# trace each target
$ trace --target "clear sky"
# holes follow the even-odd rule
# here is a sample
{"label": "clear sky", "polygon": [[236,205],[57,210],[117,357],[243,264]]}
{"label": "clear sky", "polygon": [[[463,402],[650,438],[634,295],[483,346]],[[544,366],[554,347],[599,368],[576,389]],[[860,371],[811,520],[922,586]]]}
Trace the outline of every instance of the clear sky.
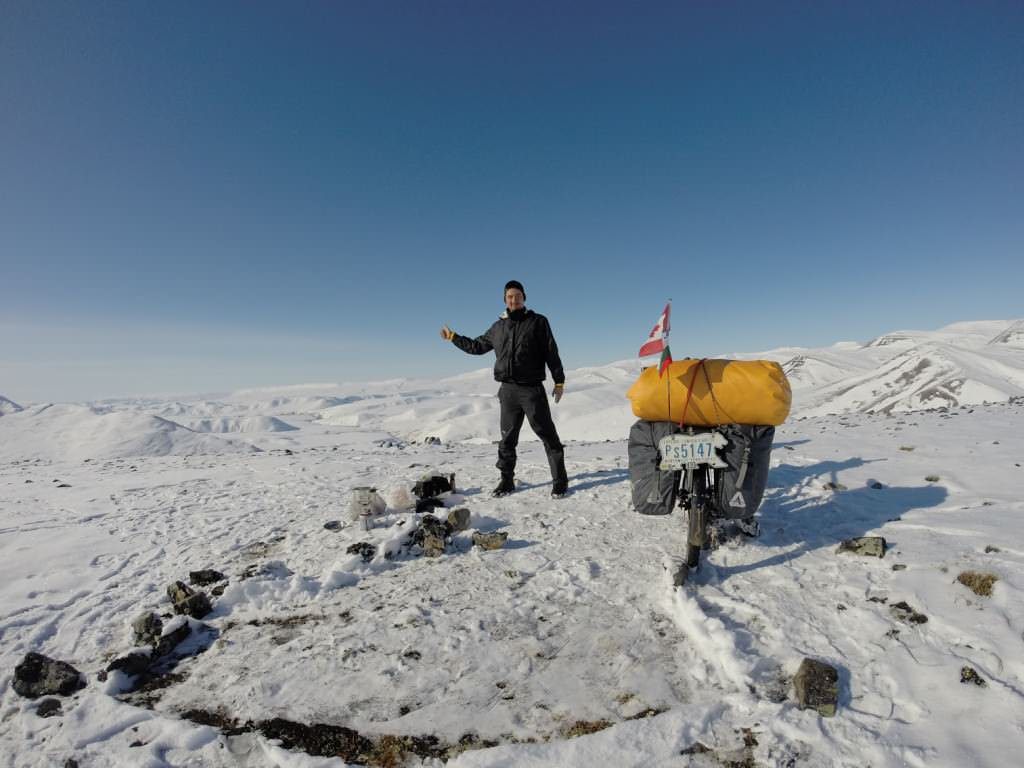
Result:
{"label": "clear sky", "polygon": [[633,357],[668,297],[675,299],[672,348],[676,357],[859,340],[900,328],[932,329],[957,320],[1021,317],[1024,280],[1024,4],[1017,2],[450,2],[76,2],[0,0],[0,394],[25,401],[219,390],[248,386],[460,373],[492,362],[463,355],[437,336],[443,322],[468,335],[481,334],[501,311],[501,286],[513,277],[526,285],[528,306],[550,317],[567,369]]}

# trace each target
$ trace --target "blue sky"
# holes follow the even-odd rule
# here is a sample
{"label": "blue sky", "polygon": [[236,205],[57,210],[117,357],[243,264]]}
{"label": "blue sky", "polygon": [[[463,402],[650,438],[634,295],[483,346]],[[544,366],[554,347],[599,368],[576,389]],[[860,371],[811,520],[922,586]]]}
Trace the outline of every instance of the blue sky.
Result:
{"label": "blue sky", "polygon": [[437,337],[443,322],[470,336],[482,332],[501,310],[501,287],[512,277],[526,284],[528,305],[550,317],[568,369],[632,357],[668,297],[674,298],[673,351],[676,357],[870,338],[884,331],[1024,315],[1024,4],[1006,3],[560,3],[554,2],[260,3],[4,2],[0,11],[0,394],[27,401],[229,389],[247,386],[459,373],[490,363],[458,353]]}

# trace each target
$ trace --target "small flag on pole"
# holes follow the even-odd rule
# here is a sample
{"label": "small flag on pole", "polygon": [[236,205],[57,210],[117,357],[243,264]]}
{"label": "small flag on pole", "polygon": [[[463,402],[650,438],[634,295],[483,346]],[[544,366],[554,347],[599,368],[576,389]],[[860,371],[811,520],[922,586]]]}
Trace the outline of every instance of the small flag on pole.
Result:
{"label": "small flag on pole", "polygon": [[659,378],[663,375],[664,371],[672,362],[668,341],[670,325],[671,300],[666,305],[656,324],[650,333],[648,338],[639,351],[639,356],[643,357],[661,353],[659,364]]}

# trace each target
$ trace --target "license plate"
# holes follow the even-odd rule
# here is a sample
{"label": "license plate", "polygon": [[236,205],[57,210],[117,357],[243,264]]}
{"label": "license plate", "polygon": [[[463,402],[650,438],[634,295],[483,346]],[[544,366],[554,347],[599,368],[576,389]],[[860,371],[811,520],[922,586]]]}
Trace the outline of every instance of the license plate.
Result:
{"label": "license plate", "polygon": [[720,433],[713,431],[692,435],[680,434],[667,436],[660,441],[659,450],[661,457],[660,470],[677,470],[696,467],[707,464],[715,468],[723,468],[727,466],[718,456],[717,449],[725,446],[728,440]]}

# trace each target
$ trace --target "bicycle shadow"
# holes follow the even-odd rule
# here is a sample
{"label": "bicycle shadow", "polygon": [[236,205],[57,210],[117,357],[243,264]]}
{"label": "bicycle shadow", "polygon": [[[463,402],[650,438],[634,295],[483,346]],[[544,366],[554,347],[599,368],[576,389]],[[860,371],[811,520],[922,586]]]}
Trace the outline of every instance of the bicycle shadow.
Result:
{"label": "bicycle shadow", "polygon": [[[754,570],[782,564],[813,550],[835,546],[846,539],[866,535],[888,522],[899,520],[906,512],[940,506],[948,497],[947,489],[933,484],[917,487],[885,486],[878,488],[868,485],[861,487],[831,491],[809,486],[809,480],[828,474],[835,483],[840,471],[885,459],[865,460],[856,457],[842,461],[826,461],[803,467],[781,465],[770,472],[767,493],[759,514],[761,534],[755,544],[771,548],[797,546],[753,563],[724,566],[716,568],[720,579]],[[895,543],[887,537],[889,547]]]}

